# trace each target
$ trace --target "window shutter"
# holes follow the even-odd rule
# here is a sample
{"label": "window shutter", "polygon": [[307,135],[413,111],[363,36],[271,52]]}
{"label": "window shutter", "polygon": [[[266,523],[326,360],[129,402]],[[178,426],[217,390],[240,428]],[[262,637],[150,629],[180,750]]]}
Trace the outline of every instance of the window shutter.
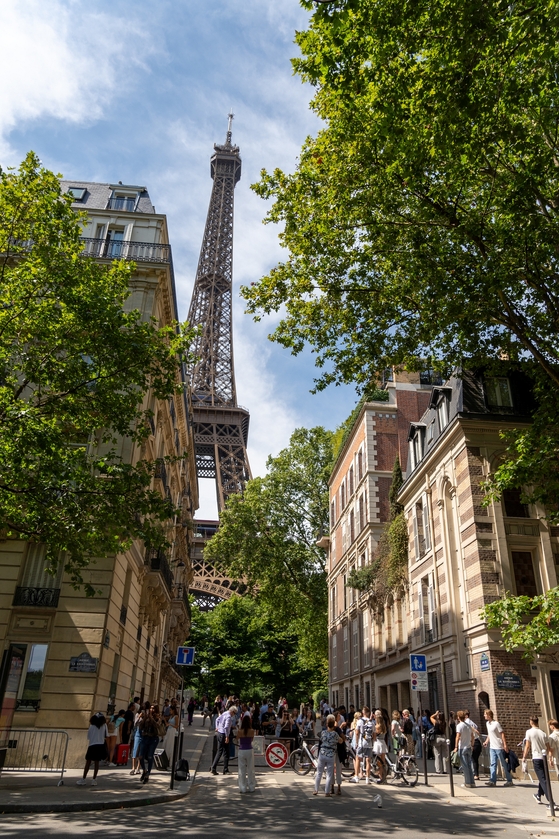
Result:
{"label": "window shutter", "polygon": [[429,515],[428,498],[426,494],[423,497],[422,509],[423,523],[423,529],[425,544],[425,551],[428,552],[431,548],[431,541],[430,526]]}
{"label": "window shutter", "polygon": [[415,504],[413,510],[413,530],[414,546],[414,550],[415,562],[419,561],[420,557],[419,542],[419,532],[417,518],[417,509]]}
{"label": "window shutter", "polygon": [[422,586],[420,581],[418,584],[418,602],[419,616],[420,638],[420,643],[423,644],[425,643],[425,632],[424,615],[424,611],[422,591]]}
{"label": "window shutter", "polygon": [[430,623],[430,627],[433,636],[433,640],[437,640],[438,636],[437,614],[435,601],[434,578],[433,574],[430,574],[429,578],[428,599],[428,603]]}

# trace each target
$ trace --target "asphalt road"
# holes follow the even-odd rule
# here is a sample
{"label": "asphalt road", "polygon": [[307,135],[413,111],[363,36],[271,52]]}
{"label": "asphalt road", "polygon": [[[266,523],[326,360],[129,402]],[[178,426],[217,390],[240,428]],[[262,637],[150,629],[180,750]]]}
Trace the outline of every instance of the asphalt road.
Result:
{"label": "asphalt road", "polygon": [[[312,777],[298,778],[291,771],[279,772],[260,770],[257,774],[257,791],[253,794],[240,795],[234,775],[213,777],[205,769],[199,773],[187,798],[170,804],[102,812],[50,815],[8,816],[1,818],[0,833],[2,839],[48,839],[52,837],[110,837],[114,839],[160,839],[167,836],[185,836],[194,839],[221,839],[225,837],[279,837],[339,838],[344,834],[356,839],[373,835],[416,837],[470,837],[483,835],[484,839],[497,839],[506,831],[508,839],[524,839],[528,836],[559,837],[557,822],[546,821],[544,808],[524,816],[517,809],[520,791],[508,790],[515,798],[506,799],[510,805],[475,796],[451,800],[440,790],[418,786],[413,789],[397,786],[373,786],[344,784],[341,797],[312,796]],[[380,810],[373,804],[373,796],[381,791],[384,806]],[[522,794],[531,797],[531,790],[527,789]]]}

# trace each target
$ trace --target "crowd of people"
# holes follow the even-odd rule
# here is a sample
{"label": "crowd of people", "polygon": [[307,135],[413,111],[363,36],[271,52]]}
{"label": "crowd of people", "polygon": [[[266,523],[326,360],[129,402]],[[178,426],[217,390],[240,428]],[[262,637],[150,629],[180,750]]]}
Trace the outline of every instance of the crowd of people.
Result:
{"label": "crowd of people", "polygon": [[[302,739],[319,743],[315,790],[316,795],[325,774],[325,795],[341,794],[342,765],[347,766],[350,754],[353,761],[352,783],[385,783],[387,772],[386,756],[391,752],[398,756],[423,757],[423,747],[434,760],[436,774],[447,774],[449,758],[463,774],[464,787],[473,788],[480,779],[479,759],[484,746],[489,747],[490,771],[487,786],[497,786],[497,769],[500,764],[504,787],[513,787],[512,776],[520,762],[508,744],[505,731],[490,709],[484,711],[484,732],[480,731],[467,709],[451,712],[447,721],[443,712],[426,710],[416,717],[410,707],[389,715],[386,709],[332,707],[323,699],[315,709],[312,698],[297,708],[290,708],[284,696],[277,701],[241,702],[238,696],[219,696],[211,703],[206,695],[198,703],[192,696],[183,710],[191,726],[196,707],[201,710],[203,728],[208,718],[216,736],[216,748],[210,771],[215,775],[223,759],[223,774],[228,774],[232,739],[236,737],[238,752],[238,782],[241,793],[255,791],[253,739],[259,735],[284,742],[292,752]],[[147,784],[153,767],[156,748],[160,742],[170,764],[173,759],[175,740],[181,727],[179,699],[165,700],[163,707],[147,702],[141,707],[137,696],[126,710],[107,716],[99,712],[91,717],[88,733],[88,746],[83,776],[77,783],[83,786],[92,765],[95,786],[100,763],[113,766],[119,743],[129,744],[132,752],[132,775],[141,774],[140,781]],[[550,719],[547,733],[540,728],[538,718],[533,716],[523,741],[522,770],[527,772],[527,760],[530,755],[539,785],[534,797],[539,804],[548,797],[544,761],[549,752],[557,766],[559,759],[559,721]]]}

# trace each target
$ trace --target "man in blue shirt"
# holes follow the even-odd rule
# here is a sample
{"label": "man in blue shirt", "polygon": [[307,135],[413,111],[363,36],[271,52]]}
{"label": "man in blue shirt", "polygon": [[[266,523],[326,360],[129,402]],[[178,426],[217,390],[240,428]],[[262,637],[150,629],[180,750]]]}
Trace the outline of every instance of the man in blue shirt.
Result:
{"label": "man in blue shirt", "polygon": [[229,738],[233,720],[237,713],[237,706],[232,706],[217,717],[216,724],[217,750],[210,772],[211,771],[213,775],[217,775],[217,766],[223,754],[224,764],[223,774],[229,774],[228,764],[229,760]]}

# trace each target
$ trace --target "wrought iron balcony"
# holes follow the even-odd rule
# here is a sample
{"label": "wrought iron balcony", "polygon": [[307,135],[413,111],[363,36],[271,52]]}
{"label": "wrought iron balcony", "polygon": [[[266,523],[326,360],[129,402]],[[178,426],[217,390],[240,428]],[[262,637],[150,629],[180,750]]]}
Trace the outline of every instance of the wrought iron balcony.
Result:
{"label": "wrought iron balcony", "polygon": [[108,200],[107,209],[117,210],[129,212],[134,212],[136,208],[136,198],[130,197],[114,197]]}
{"label": "wrought iron balcony", "polygon": [[60,588],[55,588],[17,587],[15,593],[12,606],[27,606],[57,608],[60,594]]}
{"label": "wrought iron balcony", "polygon": [[152,571],[155,571],[160,573],[170,594],[173,586],[173,575],[166,557],[165,553],[162,549],[156,550],[152,550],[146,551],[145,564],[149,566]]}
{"label": "wrought iron balcony", "polygon": [[104,259],[125,259],[137,262],[171,263],[171,247],[167,244],[161,244],[126,241],[112,241],[108,239],[81,237],[84,244],[84,255]]}

